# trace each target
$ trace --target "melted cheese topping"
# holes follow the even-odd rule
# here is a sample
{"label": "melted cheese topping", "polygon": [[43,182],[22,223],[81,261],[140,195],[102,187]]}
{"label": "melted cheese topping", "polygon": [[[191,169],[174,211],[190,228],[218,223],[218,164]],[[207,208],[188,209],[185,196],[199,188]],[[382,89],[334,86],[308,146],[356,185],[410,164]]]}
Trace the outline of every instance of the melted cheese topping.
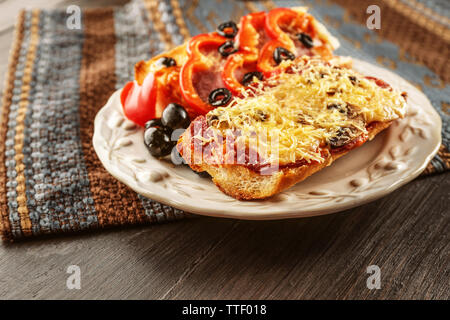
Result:
{"label": "melted cheese topping", "polygon": [[207,117],[212,128],[218,129],[225,136],[233,132],[239,132],[237,140],[238,144],[255,147],[267,162],[284,164],[291,163],[304,159],[308,162],[324,160],[319,148],[343,138],[348,141],[366,132],[366,124],[376,121],[392,121],[405,115],[406,103],[400,92],[387,88],[381,88],[373,81],[365,78],[352,70],[326,64],[318,60],[303,58],[300,63],[290,64],[291,73],[285,72],[273,79],[263,82],[257,82],[256,89],[243,92],[243,98],[235,97],[229,106],[217,108],[208,113]]}

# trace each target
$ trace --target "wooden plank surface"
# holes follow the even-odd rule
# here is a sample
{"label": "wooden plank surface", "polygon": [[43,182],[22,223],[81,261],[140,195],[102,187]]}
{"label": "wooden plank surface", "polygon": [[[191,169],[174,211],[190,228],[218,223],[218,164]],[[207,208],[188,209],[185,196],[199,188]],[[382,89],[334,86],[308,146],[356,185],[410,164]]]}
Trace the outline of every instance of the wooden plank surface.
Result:
{"label": "wooden plank surface", "polygon": [[[382,199],[354,209],[331,215],[301,219],[274,221],[243,221],[202,217],[158,225],[54,237],[0,245],[0,299],[16,298],[49,299],[77,298],[86,299],[102,298],[165,299],[267,299],[329,298],[350,299],[398,298],[403,299],[450,299],[450,245],[449,226],[450,174],[443,174],[418,179]],[[4,74],[13,29],[0,33],[0,74]],[[366,268],[374,264],[381,268],[381,290],[369,290],[366,286],[367,277]],[[69,290],[66,286],[68,265],[78,265],[81,270],[81,290]],[[54,5],[85,4],[90,1],[54,1]],[[119,1],[96,1],[95,5],[115,3]]]}

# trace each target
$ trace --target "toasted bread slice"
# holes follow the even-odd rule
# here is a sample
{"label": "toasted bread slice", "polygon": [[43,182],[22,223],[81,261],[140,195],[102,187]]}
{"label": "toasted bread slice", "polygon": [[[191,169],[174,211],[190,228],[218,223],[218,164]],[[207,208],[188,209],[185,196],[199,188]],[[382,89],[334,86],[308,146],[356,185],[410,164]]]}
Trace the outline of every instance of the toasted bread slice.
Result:
{"label": "toasted bread slice", "polygon": [[[301,166],[290,168],[282,168],[271,175],[263,175],[244,166],[236,165],[228,165],[222,166],[210,165],[205,163],[201,165],[193,166],[193,169],[200,172],[205,171],[211,175],[213,181],[222,192],[239,200],[264,199],[285,190],[315,173],[330,165],[337,159],[343,156],[353,149],[347,149],[338,153],[329,153],[324,162],[301,165]],[[379,122],[372,126],[368,132],[368,140],[372,140],[378,133],[390,126],[391,122]]]}
{"label": "toasted bread slice", "polygon": [[[363,76],[351,70],[317,60],[307,58],[303,58],[287,68],[285,72],[274,79],[263,81],[243,98],[235,98],[229,107],[217,108],[203,117],[197,118],[180,138],[177,146],[180,153],[193,170],[206,171],[211,175],[214,183],[225,193],[237,199],[245,200],[266,198],[288,188],[327,166],[353,149],[372,139],[395,120],[404,116],[406,109],[405,95],[394,90],[382,80]],[[252,145],[253,138],[263,131],[268,133],[269,139]],[[275,170],[264,171],[268,164],[276,162]],[[237,149],[243,146],[243,157],[239,157]],[[278,149],[276,153],[268,150],[276,144]],[[252,149],[256,150],[256,157],[249,156]],[[272,139],[277,135],[277,140]]]}

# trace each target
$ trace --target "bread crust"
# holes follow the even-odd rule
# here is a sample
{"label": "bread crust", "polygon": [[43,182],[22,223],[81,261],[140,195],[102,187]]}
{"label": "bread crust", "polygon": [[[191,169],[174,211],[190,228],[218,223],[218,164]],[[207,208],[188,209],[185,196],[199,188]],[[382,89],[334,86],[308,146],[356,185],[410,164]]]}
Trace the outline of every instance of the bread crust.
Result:
{"label": "bread crust", "polygon": [[[307,164],[297,167],[282,168],[270,175],[262,175],[242,165],[232,164],[219,166],[206,164],[191,166],[195,171],[206,171],[212,176],[212,180],[222,192],[239,200],[251,200],[267,198],[286,189],[303,180],[313,174],[330,165],[337,159],[354,149],[352,149],[332,154],[330,152],[323,162]],[[372,140],[377,134],[390,126],[391,122],[376,122],[368,128],[368,137],[367,141]],[[186,143],[182,140],[179,140],[181,144]]]}

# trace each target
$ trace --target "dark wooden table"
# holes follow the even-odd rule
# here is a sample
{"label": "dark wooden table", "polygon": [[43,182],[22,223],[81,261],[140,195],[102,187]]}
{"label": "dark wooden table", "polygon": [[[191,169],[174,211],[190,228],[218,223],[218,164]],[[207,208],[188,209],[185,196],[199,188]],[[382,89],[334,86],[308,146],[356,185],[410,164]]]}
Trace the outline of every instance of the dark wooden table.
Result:
{"label": "dark wooden table", "polygon": [[[354,299],[450,299],[450,230],[449,225],[450,173],[429,177],[419,178],[382,199],[351,210],[321,217],[275,221],[244,221],[199,217],[166,224],[57,237],[0,245],[0,298],[60,299],[64,298],[101,299],[115,298],[152,299],[297,299],[301,298]],[[11,27],[0,34],[0,74],[4,74],[12,31]],[[69,290],[66,285],[67,267],[75,264],[81,269],[81,290]],[[381,269],[381,289],[367,289],[366,282],[368,277],[367,268],[375,264]],[[68,1],[60,0],[57,5],[64,5]],[[88,1],[69,1],[83,4]]]}

